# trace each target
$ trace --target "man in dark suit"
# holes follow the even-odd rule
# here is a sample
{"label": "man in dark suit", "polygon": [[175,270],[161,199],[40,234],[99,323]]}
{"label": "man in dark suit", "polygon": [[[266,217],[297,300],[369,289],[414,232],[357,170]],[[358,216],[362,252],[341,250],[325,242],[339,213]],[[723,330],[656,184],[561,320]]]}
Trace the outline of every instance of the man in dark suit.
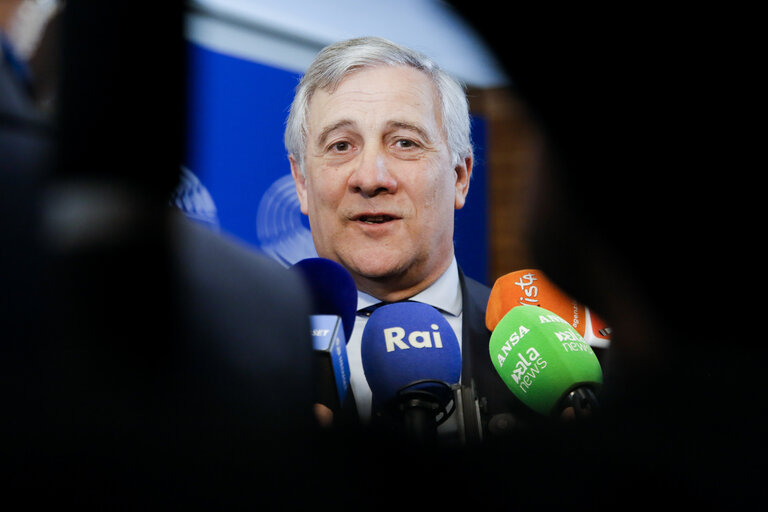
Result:
{"label": "man in dark suit", "polygon": [[[477,396],[488,399],[489,410],[501,412],[506,405],[498,401],[512,396],[507,390],[502,396],[495,387],[502,383],[491,366],[487,351],[490,334],[483,323],[490,289],[464,275],[455,259],[453,243],[454,210],[464,207],[474,165],[467,100],[462,87],[427,57],[383,39],[370,37],[347,40],[326,47],[307,70],[297,90],[286,127],[285,140],[302,212],[308,216],[318,255],[341,263],[352,275],[358,288],[358,311],[369,310],[377,304],[408,300],[427,303],[438,309],[451,324],[461,344],[463,357],[462,385],[477,385]],[[367,317],[360,313],[348,345],[353,390],[364,422],[370,415],[371,393],[362,371],[360,339]],[[440,428],[447,433],[453,428],[449,421]]]}

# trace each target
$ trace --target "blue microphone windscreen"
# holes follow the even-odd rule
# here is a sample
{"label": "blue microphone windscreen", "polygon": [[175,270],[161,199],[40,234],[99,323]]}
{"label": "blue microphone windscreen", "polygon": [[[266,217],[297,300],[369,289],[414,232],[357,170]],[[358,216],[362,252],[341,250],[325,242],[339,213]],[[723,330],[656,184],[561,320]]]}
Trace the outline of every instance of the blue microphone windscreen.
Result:
{"label": "blue microphone windscreen", "polygon": [[461,353],[458,339],[446,319],[433,307],[422,303],[404,302],[382,306],[372,313],[362,333],[361,354],[364,373],[371,389],[375,402],[383,404],[396,397],[399,390],[418,380],[431,379],[442,381],[450,385],[458,383],[461,373]]}
{"label": "blue microphone windscreen", "polygon": [[339,316],[342,320],[345,338],[348,342],[354,326],[357,307],[357,289],[351,274],[340,264],[328,259],[316,257],[302,260],[296,263],[292,268],[301,273],[308,286],[312,297],[313,307],[312,314],[319,315],[332,315]]}

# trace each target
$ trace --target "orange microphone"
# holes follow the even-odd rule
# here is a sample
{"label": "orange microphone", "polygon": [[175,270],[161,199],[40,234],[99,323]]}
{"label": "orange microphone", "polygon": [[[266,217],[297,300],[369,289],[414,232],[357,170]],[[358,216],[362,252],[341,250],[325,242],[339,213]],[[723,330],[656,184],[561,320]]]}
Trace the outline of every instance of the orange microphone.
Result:
{"label": "orange microphone", "polygon": [[506,314],[515,307],[522,305],[539,306],[561,317],[577,331],[591,347],[607,348],[610,343],[610,329],[603,320],[586,306],[581,304],[564,293],[540,270],[532,269],[523,269],[505,275],[497,279],[492,288],[486,312],[486,325],[491,332]]}

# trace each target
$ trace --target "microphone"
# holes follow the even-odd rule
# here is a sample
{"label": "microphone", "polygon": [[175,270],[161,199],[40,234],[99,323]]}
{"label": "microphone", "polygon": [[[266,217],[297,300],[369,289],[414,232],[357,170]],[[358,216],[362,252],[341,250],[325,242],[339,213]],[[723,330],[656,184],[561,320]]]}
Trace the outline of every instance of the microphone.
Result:
{"label": "microphone", "polygon": [[431,442],[437,438],[437,427],[448,418],[456,407],[454,393],[461,375],[461,354],[458,340],[447,320],[432,306],[416,302],[402,302],[382,306],[372,313],[362,334],[361,345],[362,366],[372,393],[375,419],[389,423],[415,441]]}
{"label": "microphone", "polygon": [[350,370],[346,348],[346,341],[340,317],[333,315],[310,315],[310,321],[314,354],[314,368],[316,375],[315,398],[316,403],[322,404],[329,408],[334,416],[342,412],[353,418],[356,408],[350,385]]}
{"label": "microphone", "polygon": [[565,319],[540,306],[521,305],[513,308],[499,320],[492,333],[489,345],[489,351],[492,363],[504,382],[519,400],[531,409],[545,416],[560,416],[564,414],[579,417],[587,417],[599,408],[597,395],[602,385],[602,371],[598,360],[592,348],[577,331]]}
{"label": "microphone", "polygon": [[336,262],[325,258],[316,257],[304,259],[294,264],[292,268],[300,273],[308,286],[312,299],[313,307],[310,313],[320,315],[336,315],[342,319],[345,340],[349,341],[355,322],[357,303],[357,288],[351,275],[343,266]]}
{"label": "microphone", "polygon": [[318,417],[323,424],[350,422],[357,420],[357,409],[350,382],[350,369],[346,346],[354,326],[357,303],[357,291],[351,274],[341,265],[331,260],[320,257],[303,259],[291,268],[301,274],[308,287],[312,299],[310,321],[314,352],[315,394],[315,403],[328,408],[316,407]]}
{"label": "microphone", "polygon": [[497,279],[491,291],[486,312],[486,325],[490,331],[494,330],[499,321],[513,308],[522,305],[540,306],[545,308],[566,320],[585,340],[591,347],[608,348],[610,344],[610,329],[596,313],[567,295],[560,289],[540,270],[532,269],[524,269],[507,274]]}

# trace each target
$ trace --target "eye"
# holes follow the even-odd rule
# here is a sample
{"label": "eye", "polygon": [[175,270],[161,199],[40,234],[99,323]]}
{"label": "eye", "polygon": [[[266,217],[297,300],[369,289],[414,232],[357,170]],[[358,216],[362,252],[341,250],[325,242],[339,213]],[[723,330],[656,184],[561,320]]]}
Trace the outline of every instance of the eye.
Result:
{"label": "eye", "polygon": [[414,141],[407,139],[398,139],[395,143],[396,147],[397,147],[401,149],[408,149],[418,147],[418,146]]}
{"label": "eye", "polygon": [[337,152],[344,152],[349,150],[351,146],[348,142],[344,141],[340,141],[335,143],[331,145],[329,149],[332,151]]}

